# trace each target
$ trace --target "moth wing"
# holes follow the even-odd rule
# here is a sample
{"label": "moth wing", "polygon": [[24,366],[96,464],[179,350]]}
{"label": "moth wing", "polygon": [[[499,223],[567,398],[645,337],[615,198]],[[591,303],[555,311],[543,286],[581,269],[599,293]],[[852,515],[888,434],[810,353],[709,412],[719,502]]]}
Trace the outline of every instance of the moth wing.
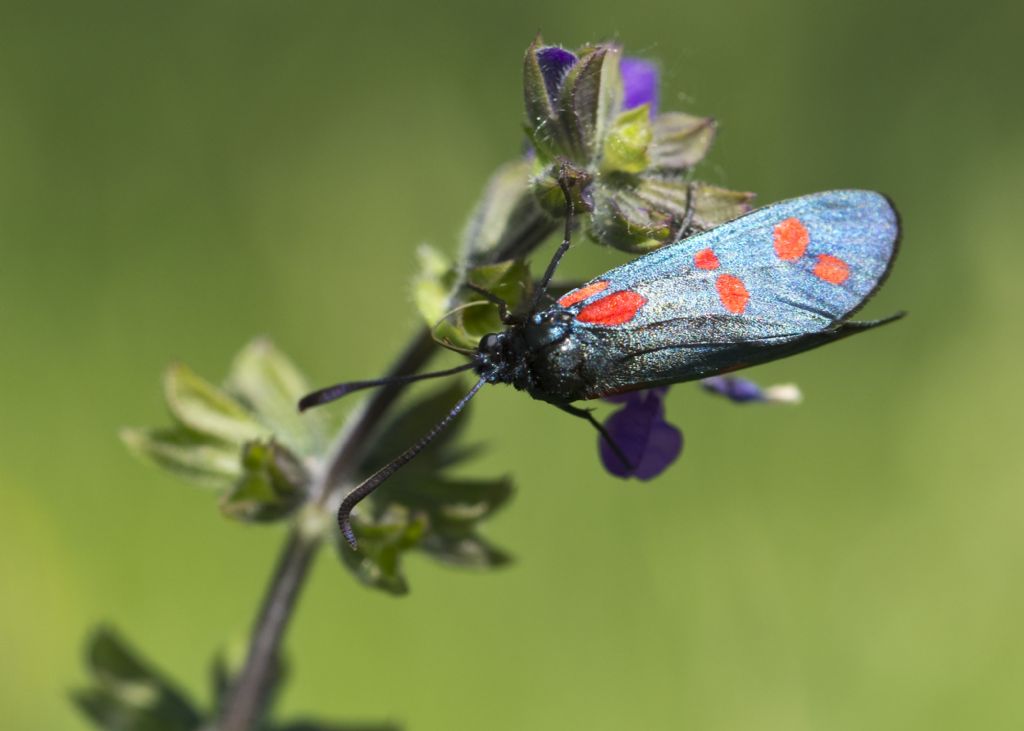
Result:
{"label": "moth wing", "polygon": [[[899,236],[899,219],[888,198],[872,191],[845,190],[818,193],[770,205],[710,230],[659,250],[617,268],[564,296],[559,302],[571,310],[582,328],[616,327],[635,331],[681,319],[687,323],[686,340],[700,342],[702,320],[713,327],[716,322],[727,318],[764,332],[747,331],[747,336],[809,332],[828,328],[855,313],[879,287],[891,267]],[[625,322],[601,316],[601,300],[623,291],[638,293],[645,300]]]}
{"label": "moth wing", "polygon": [[630,262],[565,295],[559,302],[574,314],[574,327],[581,338],[597,343],[609,353],[609,368],[624,375],[605,378],[613,388],[635,388],[702,377],[789,355],[864,329],[844,321],[865,303],[886,278],[897,248],[900,227],[897,213],[887,197],[871,191],[847,190],[817,193],[771,205]]}

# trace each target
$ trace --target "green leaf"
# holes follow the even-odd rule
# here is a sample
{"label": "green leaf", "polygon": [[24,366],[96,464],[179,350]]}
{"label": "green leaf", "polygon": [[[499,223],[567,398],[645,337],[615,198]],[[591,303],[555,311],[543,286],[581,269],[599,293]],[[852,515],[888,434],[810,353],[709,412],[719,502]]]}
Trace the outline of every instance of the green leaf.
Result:
{"label": "green leaf", "polygon": [[388,499],[410,507],[426,511],[433,521],[441,521],[454,524],[472,524],[489,517],[509,500],[512,494],[512,481],[507,478],[487,480],[459,480],[433,477],[433,479],[396,481],[395,487],[385,494]]}
{"label": "green leaf", "polygon": [[[598,109],[603,70],[609,57],[609,47],[597,46],[586,50],[581,54],[579,62],[570,69],[563,83],[558,112],[560,125],[566,132],[568,147],[565,151],[570,159],[581,165],[589,164],[599,146],[596,136],[598,124]],[[612,63],[617,69],[618,63],[617,58]]]}
{"label": "green leaf", "polygon": [[[506,327],[501,321],[498,308],[481,295],[465,287],[460,294],[458,306],[439,322],[434,331],[435,337],[458,348],[475,349],[484,335],[502,330]],[[476,267],[466,273],[467,281],[505,300],[512,311],[528,298],[532,289],[532,279],[527,265],[518,259],[495,264]]]}
{"label": "green leaf", "polygon": [[600,188],[599,184],[592,184],[595,178],[586,169],[571,165],[566,161],[562,161],[540,166],[539,162],[534,174],[530,179],[530,187],[537,205],[553,220],[564,218],[566,211],[565,195],[561,187],[560,181],[564,177],[567,181],[575,212],[580,215],[592,210],[592,202],[589,192],[591,187]]}
{"label": "green leaf", "polygon": [[280,726],[274,726],[272,731],[401,731],[402,727],[396,724],[386,722],[382,723],[335,723],[316,720],[299,720]]}
{"label": "green leaf", "polygon": [[313,389],[292,362],[267,339],[259,338],[247,345],[235,358],[227,383],[228,389],[239,396],[271,430],[277,440],[302,455],[318,454],[324,448],[326,440],[325,427],[322,416],[315,412],[300,414],[297,409],[298,400]]}
{"label": "green leaf", "polygon": [[694,226],[701,230],[707,230],[733,219],[750,211],[755,193],[735,191],[702,183],[697,183],[694,190],[695,210],[693,220]]}
{"label": "green leaf", "polygon": [[413,293],[415,304],[429,327],[433,327],[439,323],[448,311],[454,285],[457,278],[453,265],[443,254],[431,246],[425,244],[418,247],[417,254],[420,264],[420,269],[413,281]]}
{"label": "green leaf", "polygon": [[101,628],[94,632],[87,646],[86,659],[95,687],[73,692],[73,699],[82,711],[99,727],[113,731],[191,731],[200,727],[203,720],[188,699],[142,660],[111,629]]}
{"label": "green leaf", "polygon": [[428,532],[419,546],[427,554],[444,563],[465,568],[483,569],[501,567],[511,562],[511,557],[504,551],[495,547],[487,541],[473,532],[467,531],[452,531],[441,530]]}
{"label": "green leaf", "polygon": [[195,432],[240,445],[246,441],[269,435],[267,427],[261,424],[234,398],[201,378],[185,365],[175,364],[166,370],[164,382],[165,399],[172,414],[182,425]]}
{"label": "green leaf", "polygon": [[[512,483],[506,477],[494,480],[449,478],[443,475],[444,469],[468,456],[468,451],[456,443],[457,433],[466,422],[464,413],[411,463],[378,488],[366,503],[361,504],[353,515],[353,525],[360,548],[354,553],[342,539],[339,549],[343,562],[363,583],[398,595],[409,590],[401,569],[403,553],[420,548],[437,560],[456,565],[482,568],[502,565],[509,557],[476,534],[477,526],[510,500]],[[402,449],[418,439],[446,415],[452,406],[465,392],[465,384],[454,382],[409,406],[379,431],[387,437],[379,441],[362,465],[361,472],[367,475],[389,461]]]}
{"label": "green leaf", "polygon": [[353,514],[352,523],[359,545],[359,550],[355,552],[338,532],[336,544],[344,565],[351,570],[362,583],[394,595],[408,594],[408,584],[401,570],[401,556],[420,541],[426,528],[426,516],[414,515],[407,509],[397,505],[391,505],[376,518],[364,517],[364,509]]}
{"label": "green leaf", "polygon": [[673,215],[648,202],[635,185],[616,189],[606,186],[595,186],[594,211],[588,222],[588,235],[596,241],[622,250],[639,253],[650,251],[664,245],[673,235]]}
{"label": "green leaf", "polygon": [[530,160],[521,159],[503,165],[492,175],[463,232],[461,243],[462,259],[470,267],[478,265],[485,260],[521,258],[528,254],[530,249],[523,249],[517,244],[524,241],[533,242],[534,246],[545,238],[545,231],[553,227],[553,223],[539,206],[531,191],[529,182],[533,164]]}
{"label": "green leaf", "polygon": [[690,169],[702,160],[708,152],[714,139],[717,125],[712,117],[701,117],[675,112],[658,115],[654,120],[652,128],[653,139],[650,149],[651,167],[660,170],[680,172]]}
{"label": "green leaf", "polygon": [[731,191],[702,183],[691,183],[680,177],[647,173],[614,182],[607,181],[594,189],[594,212],[588,223],[588,234],[596,241],[625,251],[645,253],[678,240],[684,236],[716,226],[748,211],[754,194]]}
{"label": "green leaf", "polygon": [[508,478],[492,480],[450,480],[427,476],[423,479],[395,481],[385,498],[420,512],[428,518],[427,528],[417,547],[436,559],[449,564],[474,568],[492,568],[507,564],[510,559],[508,555],[479,536],[476,531],[480,522],[488,518],[508,501],[512,493],[512,484]]}
{"label": "green leaf", "polygon": [[268,522],[287,517],[305,501],[310,478],[302,464],[292,453],[275,441],[265,442],[251,442],[245,445],[242,454],[244,472],[231,489],[221,500],[220,507],[225,515],[242,521]]}
{"label": "green leaf", "polygon": [[623,173],[636,174],[645,170],[650,163],[648,152],[653,136],[648,105],[644,104],[622,113],[617,118],[605,138],[601,162],[602,171],[609,173]]}
{"label": "green leaf", "polygon": [[178,427],[169,429],[125,428],[120,433],[121,439],[131,452],[137,456],[170,471],[195,484],[212,489],[225,489],[241,474],[240,448],[220,441],[215,441]]}
{"label": "green leaf", "polygon": [[[515,311],[532,294],[532,281],[528,265],[521,260],[510,260],[495,264],[480,266],[471,269],[466,273],[468,282],[497,296],[506,302],[511,310]],[[490,313],[483,312],[490,317],[481,317],[480,312],[472,319],[469,312],[463,319],[469,335],[477,341],[485,334],[504,329],[505,325],[499,320],[497,308],[492,306]],[[471,291],[474,298],[485,301],[481,296]]]}
{"label": "green leaf", "polygon": [[592,149],[592,155],[596,156],[601,152],[604,139],[613,125],[622,108],[624,92],[620,71],[622,48],[616,45],[605,45],[605,57],[602,64],[594,134],[595,143]]}
{"label": "green leaf", "polygon": [[556,111],[552,105],[538,58],[537,53],[545,44],[539,34],[527,49],[524,59],[523,73],[525,120],[526,130],[540,153],[547,155],[556,155],[564,141],[561,129],[556,123]]}
{"label": "green leaf", "polygon": [[210,682],[212,693],[214,710],[218,713],[222,710],[231,690],[232,685],[240,672],[245,655],[236,658],[236,653],[229,653],[222,650],[215,655],[210,665]]}

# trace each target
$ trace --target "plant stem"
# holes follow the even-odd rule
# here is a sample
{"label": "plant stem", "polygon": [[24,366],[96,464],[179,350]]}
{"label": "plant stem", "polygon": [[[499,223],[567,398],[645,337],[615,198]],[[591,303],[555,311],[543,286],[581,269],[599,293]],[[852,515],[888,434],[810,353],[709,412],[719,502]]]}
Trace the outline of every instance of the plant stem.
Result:
{"label": "plant stem", "polygon": [[[322,542],[319,534],[312,535],[298,522],[293,525],[265,595],[251,635],[247,658],[221,711],[217,726],[218,731],[253,731],[263,717],[276,682],[275,671],[281,643],[313,560]],[[351,480],[372,435],[407,384],[390,384],[381,387],[355,412],[339,435],[321,473],[311,488],[311,503],[323,509]],[[522,219],[518,228],[503,240],[482,263],[492,263],[525,255],[544,240],[555,228],[556,223],[537,210]],[[437,350],[427,328],[421,328],[392,366],[386,376],[412,375],[419,371]]]}
{"label": "plant stem", "polygon": [[292,527],[265,597],[253,631],[245,666],[235,681],[230,695],[222,710],[218,726],[221,731],[248,731],[256,727],[265,710],[275,684],[280,644],[306,576],[319,547],[320,538],[302,534],[300,526]]}
{"label": "plant stem", "polygon": [[[351,477],[360,460],[368,438],[380,423],[393,403],[408,384],[394,383],[379,387],[360,408],[343,431],[330,454],[323,479],[311,498],[320,506],[326,506],[332,497]],[[386,374],[387,378],[414,374],[424,367],[437,350],[427,328],[421,328]]]}
{"label": "plant stem", "polygon": [[[320,537],[303,531],[302,523],[296,523],[290,530],[289,535],[268,588],[252,632],[247,659],[222,710],[218,726],[221,731],[249,731],[254,728],[262,716],[274,685],[278,654],[283,637],[309,569],[321,543]],[[341,433],[321,475],[312,488],[312,501],[321,508],[328,503],[331,496],[349,480],[370,435],[375,429],[405,385],[393,384],[379,388],[350,421],[351,426]],[[429,332],[424,327],[413,339],[389,371],[388,376],[412,374],[421,369],[435,351]]]}

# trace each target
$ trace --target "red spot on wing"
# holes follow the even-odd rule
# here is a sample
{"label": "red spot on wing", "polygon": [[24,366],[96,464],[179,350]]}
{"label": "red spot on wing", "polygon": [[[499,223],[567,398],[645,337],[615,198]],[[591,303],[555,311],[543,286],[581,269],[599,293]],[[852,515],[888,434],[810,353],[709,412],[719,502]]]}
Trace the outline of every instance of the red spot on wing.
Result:
{"label": "red spot on wing", "polygon": [[697,268],[704,270],[713,270],[719,268],[719,261],[712,249],[707,248],[699,251],[694,255],[694,263]]}
{"label": "red spot on wing", "polygon": [[820,254],[818,258],[817,262],[813,270],[814,275],[827,282],[834,284],[841,284],[847,280],[850,272],[848,264],[841,259],[827,254]]}
{"label": "red spot on wing", "polygon": [[729,311],[735,314],[742,314],[749,300],[750,295],[742,281],[738,277],[728,274],[721,274],[716,280],[716,288],[720,299],[724,307]]}
{"label": "red spot on wing", "polygon": [[774,248],[777,255],[781,260],[794,261],[798,259],[804,254],[809,243],[809,234],[805,226],[796,218],[791,217],[777,224],[774,229]]}
{"label": "red spot on wing", "polygon": [[639,310],[647,301],[645,297],[636,292],[627,290],[613,293],[598,300],[584,307],[575,318],[580,322],[610,326],[621,325],[630,321],[634,318]]}
{"label": "red spot on wing", "polygon": [[604,290],[609,286],[609,282],[605,281],[599,281],[572,291],[562,296],[558,301],[561,306],[567,308],[584,300],[595,294]]}

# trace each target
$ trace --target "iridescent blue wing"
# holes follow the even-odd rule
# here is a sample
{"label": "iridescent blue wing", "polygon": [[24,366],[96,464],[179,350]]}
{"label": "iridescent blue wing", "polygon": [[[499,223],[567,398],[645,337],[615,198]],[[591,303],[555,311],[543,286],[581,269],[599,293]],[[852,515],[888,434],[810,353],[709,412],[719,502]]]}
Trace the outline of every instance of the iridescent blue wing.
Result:
{"label": "iridescent blue wing", "polygon": [[584,347],[592,348],[589,398],[607,393],[699,378],[779,358],[835,340],[875,324],[845,322],[879,287],[891,267],[899,236],[899,219],[888,198],[872,191],[826,191],[770,205],[711,230],[671,245],[615,269],[560,298],[559,305],[574,315],[573,334]]}

